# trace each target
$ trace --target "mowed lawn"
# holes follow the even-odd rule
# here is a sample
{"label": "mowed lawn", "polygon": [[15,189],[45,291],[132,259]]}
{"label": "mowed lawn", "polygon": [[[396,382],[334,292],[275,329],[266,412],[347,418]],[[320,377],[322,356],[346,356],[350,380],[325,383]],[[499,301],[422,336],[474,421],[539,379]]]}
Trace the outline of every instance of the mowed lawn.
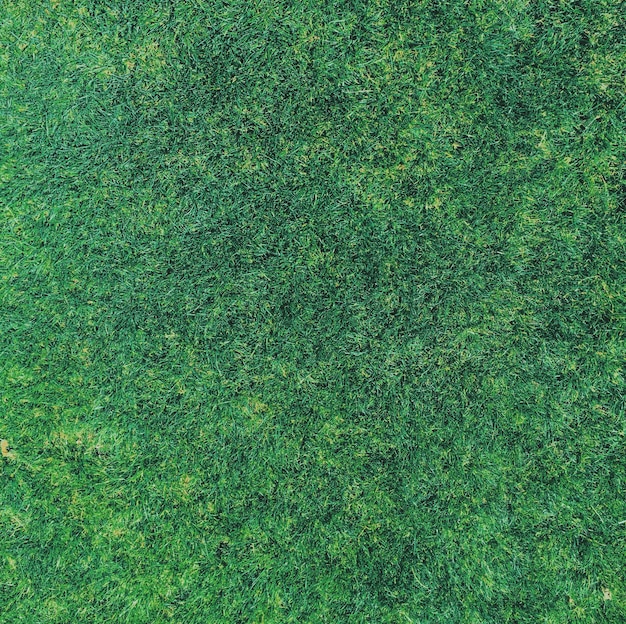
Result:
{"label": "mowed lawn", "polygon": [[0,0],[0,584],[0,623],[257,624],[541,624],[626,623],[626,5],[620,0]]}

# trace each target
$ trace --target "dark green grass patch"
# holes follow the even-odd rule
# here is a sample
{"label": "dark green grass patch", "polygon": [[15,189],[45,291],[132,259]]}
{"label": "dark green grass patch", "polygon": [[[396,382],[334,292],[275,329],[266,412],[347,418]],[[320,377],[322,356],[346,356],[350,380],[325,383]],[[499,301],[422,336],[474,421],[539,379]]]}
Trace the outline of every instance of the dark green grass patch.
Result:
{"label": "dark green grass patch", "polygon": [[0,459],[0,622],[114,623],[618,623],[626,621],[626,383],[626,9],[620,0],[544,1],[355,2],[219,1],[0,1],[0,438],[6,440]]}

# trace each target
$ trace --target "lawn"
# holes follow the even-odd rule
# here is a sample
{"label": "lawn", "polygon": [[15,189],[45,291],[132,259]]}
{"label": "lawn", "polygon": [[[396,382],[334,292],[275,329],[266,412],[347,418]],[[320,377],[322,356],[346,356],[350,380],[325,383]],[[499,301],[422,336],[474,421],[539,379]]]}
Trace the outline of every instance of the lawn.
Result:
{"label": "lawn", "polygon": [[141,624],[539,624],[626,623],[626,5],[620,0],[0,0],[0,559],[0,623]]}

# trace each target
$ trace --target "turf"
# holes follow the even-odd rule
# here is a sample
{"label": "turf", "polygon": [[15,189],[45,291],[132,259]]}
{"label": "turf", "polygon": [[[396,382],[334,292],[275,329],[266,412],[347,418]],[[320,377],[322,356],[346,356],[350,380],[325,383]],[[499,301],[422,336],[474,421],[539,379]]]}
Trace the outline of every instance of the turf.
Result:
{"label": "turf", "polygon": [[0,1],[0,439],[0,623],[77,623],[622,623],[626,621],[626,341],[626,5],[619,0],[376,0],[362,1],[214,0]]}

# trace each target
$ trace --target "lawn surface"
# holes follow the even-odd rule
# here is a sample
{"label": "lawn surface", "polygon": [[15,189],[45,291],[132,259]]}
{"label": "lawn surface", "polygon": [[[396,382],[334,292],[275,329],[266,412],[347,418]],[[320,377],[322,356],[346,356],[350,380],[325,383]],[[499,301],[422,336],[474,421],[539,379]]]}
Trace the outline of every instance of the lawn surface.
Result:
{"label": "lawn surface", "polygon": [[626,6],[619,0],[382,0],[360,1],[212,0],[0,1],[0,439],[0,623],[329,623],[414,624],[622,623],[626,621]]}

